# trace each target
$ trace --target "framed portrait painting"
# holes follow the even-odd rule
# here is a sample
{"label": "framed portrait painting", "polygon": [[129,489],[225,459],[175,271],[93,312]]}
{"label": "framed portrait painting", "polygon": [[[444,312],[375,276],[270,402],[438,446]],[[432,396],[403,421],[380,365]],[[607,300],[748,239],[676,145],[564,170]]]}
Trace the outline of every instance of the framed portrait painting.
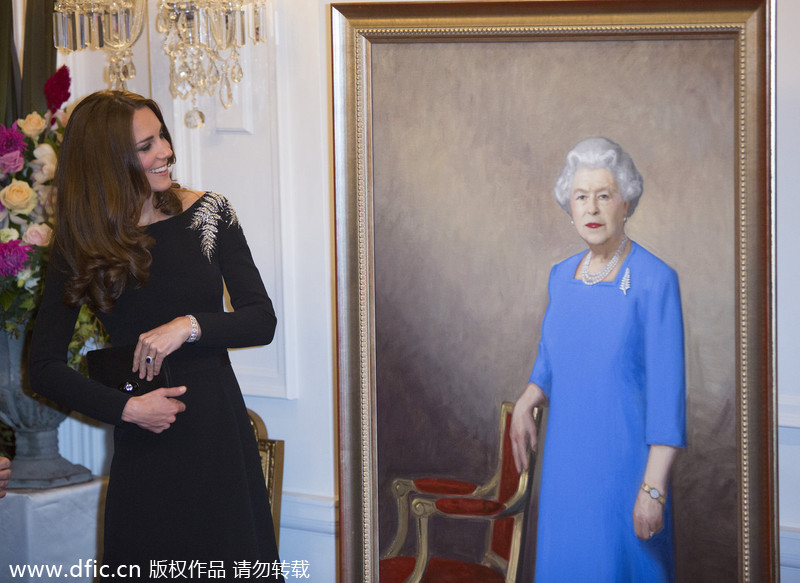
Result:
{"label": "framed portrait painting", "polygon": [[[332,9],[338,364],[341,581],[378,582],[381,558],[394,543],[401,520],[394,488],[398,479],[435,476],[481,484],[491,477],[498,459],[498,418],[503,402],[514,402],[524,390],[538,353],[551,267],[587,247],[552,194],[567,153],[583,139],[601,136],[617,142],[631,156],[643,178],[643,195],[625,227],[628,236],[678,273],[683,314],[686,390],[686,447],[679,453],[671,475],[677,581],[770,581],[778,575],[774,358],[774,275],[772,138],[772,7],[767,0],[654,1],[545,1],[333,4]],[[411,556],[424,534],[431,556],[478,561],[488,533],[483,521],[440,522],[424,533],[409,531],[400,553]],[[536,560],[535,535],[523,540],[516,580],[533,581]],[[576,368],[592,361],[592,349],[572,355]],[[525,529],[536,535],[535,519]]]}

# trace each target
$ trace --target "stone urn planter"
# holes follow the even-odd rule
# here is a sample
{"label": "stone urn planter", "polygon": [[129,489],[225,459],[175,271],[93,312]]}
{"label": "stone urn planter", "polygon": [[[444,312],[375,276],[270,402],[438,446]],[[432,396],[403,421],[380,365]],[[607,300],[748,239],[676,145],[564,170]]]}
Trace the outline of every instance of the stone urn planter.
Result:
{"label": "stone urn planter", "polygon": [[58,426],[66,417],[66,412],[59,410],[55,404],[33,395],[27,385],[27,372],[25,364],[25,337],[15,338],[4,332],[0,332],[0,419],[15,430],[16,453],[11,465],[12,475],[9,488],[48,488],[84,482],[92,479],[91,472],[85,467],[71,463],[59,455],[58,440]]}

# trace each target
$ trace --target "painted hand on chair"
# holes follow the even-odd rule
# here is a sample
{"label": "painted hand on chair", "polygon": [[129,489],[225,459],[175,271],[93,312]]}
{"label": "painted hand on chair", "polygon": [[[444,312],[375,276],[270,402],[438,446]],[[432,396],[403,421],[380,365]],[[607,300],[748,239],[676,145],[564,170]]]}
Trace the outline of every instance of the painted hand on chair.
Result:
{"label": "painted hand on chair", "polygon": [[532,414],[534,407],[544,405],[547,399],[540,387],[533,383],[529,383],[523,393],[516,402],[512,415],[510,434],[515,465],[518,471],[522,471],[528,468],[529,451],[537,449],[537,429]]}

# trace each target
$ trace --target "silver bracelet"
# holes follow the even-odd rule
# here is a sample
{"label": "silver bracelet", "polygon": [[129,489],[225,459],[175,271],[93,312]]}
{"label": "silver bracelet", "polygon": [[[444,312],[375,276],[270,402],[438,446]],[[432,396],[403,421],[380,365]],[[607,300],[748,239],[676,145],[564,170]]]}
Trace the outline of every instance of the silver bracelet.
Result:
{"label": "silver bracelet", "polygon": [[190,343],[194,343],[199,339],[200,331],[198,323],[196,318],[192,315],[186,315],[187,318],[189,318],[191,326],[191,332],[189,336],[185,342]]}

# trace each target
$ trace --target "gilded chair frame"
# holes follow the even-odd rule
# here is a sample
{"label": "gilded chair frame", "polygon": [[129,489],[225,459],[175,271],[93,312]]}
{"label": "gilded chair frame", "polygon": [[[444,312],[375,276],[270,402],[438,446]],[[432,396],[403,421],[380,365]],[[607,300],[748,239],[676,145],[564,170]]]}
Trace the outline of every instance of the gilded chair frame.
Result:
{"label": "gilded chair frame", "polygon": [[276,544],[279,544],[282,485],[284,461],[284,440],[269,439],[267,428],[259,415],[248,408],[248,415],[256,440],[261,461],[261,466],[266,482],[276,540]]}

